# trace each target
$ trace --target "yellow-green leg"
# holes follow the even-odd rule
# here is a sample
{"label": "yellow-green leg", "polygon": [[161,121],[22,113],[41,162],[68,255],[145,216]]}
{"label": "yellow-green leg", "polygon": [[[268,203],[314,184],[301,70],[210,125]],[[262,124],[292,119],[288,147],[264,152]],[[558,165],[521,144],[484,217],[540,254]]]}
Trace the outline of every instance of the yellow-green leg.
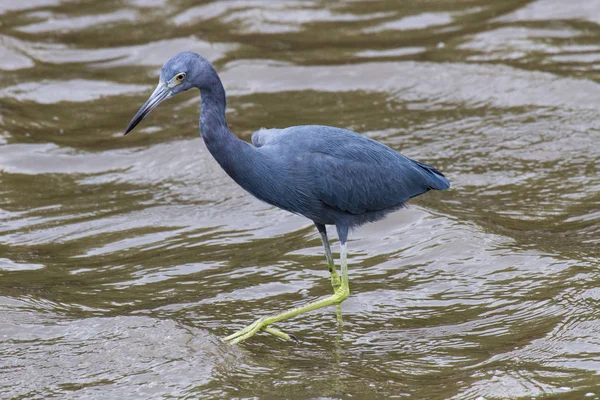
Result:
{"label": "yellow-green leg", "polygon": [[[321,236],[322,241],[325,251],[326,257],[328,264],[328,269],[330,273],[331,278],[331,282],[334,294],[341,285],[341,279],[337,272],[337,269],[335,265],[331,251],[330,245],[328,240],[326,226],[321,224],[315,223],[316,226]],[[338,322],[338,326],[341,330],[343,323],[341,304],[336,304],[336,318]]]}
{"label": "yellow-green leg", "polygon": [[316,226],[320,234],[323,246],[324,246],[326,257],[331,278],[331,283],[333,288],[334,294],[341,285],[341,279],[337,271],[332,255],[330,246],[327,235],[326,226],[324,225],[315,223]]}
{"label": "yellow-green leg", "polygon": [[239,343],[251,337],[261,330],[286,340],[290,340],[294,337],[269,326],[270,325],[282,321],[307,312],[332,305],[338,305],[349,297],[350,292],[348,275],[345,236],[341,248],[341,270],[342,274],[340,284],[332,295],[323,299],[313,302],[301,307],[295,308],[273,316],[259,319],[250,325],[227,337],[223,340],[233,343]]}

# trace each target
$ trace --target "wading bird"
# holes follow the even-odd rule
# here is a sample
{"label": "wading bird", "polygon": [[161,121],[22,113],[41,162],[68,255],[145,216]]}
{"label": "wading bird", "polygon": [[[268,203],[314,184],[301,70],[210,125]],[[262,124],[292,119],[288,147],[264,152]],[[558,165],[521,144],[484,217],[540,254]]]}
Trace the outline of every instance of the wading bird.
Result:
{"label": "wading bird", "polygon": [[[223,339],[232,343],[240,343],[262,330],[288,341],[293,337],[270,325],[322,307],[340,304],[350,296],[346,246],[349,229],[363,224],[381,219],[387,214],[404,206],[409,199],[431,190],[449,189],[450,183],[437,169],[406,157],[385,145],[360,134],[340,128],[325,126],[295,126],[283,129],[261,129],[252,135],[252,144],[241,140],[230,131],[226,123],[226,94],[217,72],[206,59],[192,52],[183,52],[172,57],[162,67],[158,85],[145,104],[141,107],[127,127],[125,133],[129,133],[147,115],[164,100],[192,88],[199,88],[201,96],[200,133],[210,153],[232,179],[257,198],[277,207],[306,217],[313,221],[322,239],[334,291],[333,295],[297,308],[259,320]],[[327,237],[326,225],[335,225],[341,245],[341,278],[336,269]]]}

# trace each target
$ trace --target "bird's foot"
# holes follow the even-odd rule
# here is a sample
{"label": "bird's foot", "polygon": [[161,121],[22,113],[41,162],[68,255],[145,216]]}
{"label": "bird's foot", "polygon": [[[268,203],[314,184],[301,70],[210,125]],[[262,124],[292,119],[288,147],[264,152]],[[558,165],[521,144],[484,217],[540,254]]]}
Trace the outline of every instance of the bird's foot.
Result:
{"label": "bird's foot", "polygon": [[264,318],[260,318],[253,323],[242,329],[224,338],[223,340],[232,344],[236,344],[248,339],[253,336],[260,331],[263,331],[271,334],[277,337],[287,341],[292,340],[298,342],[298,339],[293,335],[287,334],[278,329],[268,326],[268,322]]}
{"label": "bird's foot", "polygon": [[298,340],[295,336],[285,333],[275,328],[270,327],[269,325],[291,318],[304,313],[328,306],[340,304],[349,297],[350,291],[346,276],[334,294],[325,298],[312,302],[301,307],[294,308],[276,315],[264,318],[260,318],[253,323],[229,336],[222,340],[234,344],[239,343],[253,336],[260,331],[266,332],[284,340]]}

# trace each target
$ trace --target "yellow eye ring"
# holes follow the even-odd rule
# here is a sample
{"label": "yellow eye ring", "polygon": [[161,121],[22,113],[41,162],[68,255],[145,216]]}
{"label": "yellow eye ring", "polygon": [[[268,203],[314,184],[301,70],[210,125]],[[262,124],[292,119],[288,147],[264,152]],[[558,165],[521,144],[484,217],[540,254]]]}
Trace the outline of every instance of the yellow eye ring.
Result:
{"label": "yellow eye ring", "polygon": [[180,82],[185,78],[185,73],[181,73],[176,76],[176,80]]}

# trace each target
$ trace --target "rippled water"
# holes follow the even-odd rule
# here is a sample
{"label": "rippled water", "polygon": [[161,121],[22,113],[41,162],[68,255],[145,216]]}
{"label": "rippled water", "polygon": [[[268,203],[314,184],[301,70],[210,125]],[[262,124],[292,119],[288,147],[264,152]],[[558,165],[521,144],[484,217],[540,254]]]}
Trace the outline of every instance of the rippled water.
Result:
{"label": "rippled water", "polygon": [[[80,2],[65,0],[0,1],[0,398],[326,398],[505,399],[538,397],[568,399],[600,397],[600,261],[600,2],[587,0],[483,1],[311,1],[236,0],[211,2],[151,0]],[[228,346],[218,340],[258,317],[296,306],[331,291],[320,239],[309,221],[275,209],[250,197],[221,171],[198,136],[198,93],[183,94],[160,107],[132,134],[122,138],[123,129],[154,87],[160,66],[168,57],[181,50],[197,51],[215,62],[229,95],[228,121],[232,130],[247,141],[255,129],[313,123],[345,127],[364,133],[410,156],[441,168],[454,183],[449,192],[427,194],[385,220],[356,230],[349,245],[352,296],[343,304],[344,325],[337,326],[334,309],[325,309],[277,325],[301,338],[295,345],[262,334],[239,346]]]}

